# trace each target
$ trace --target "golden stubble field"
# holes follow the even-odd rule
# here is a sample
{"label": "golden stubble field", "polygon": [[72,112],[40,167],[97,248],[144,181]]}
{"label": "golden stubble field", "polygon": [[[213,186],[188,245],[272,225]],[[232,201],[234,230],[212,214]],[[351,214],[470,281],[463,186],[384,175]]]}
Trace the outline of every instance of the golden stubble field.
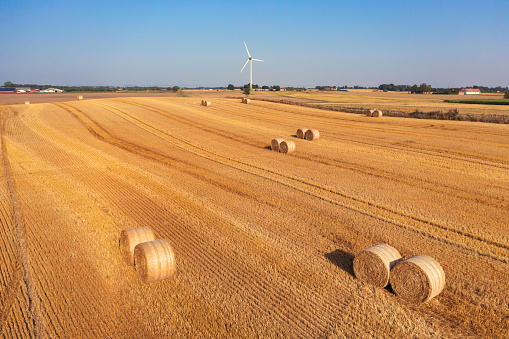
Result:
{"label": "golden stubble field", "polygon": [[[0,337],[76,338],[85,337],[120,338],[361,337],[507,337],[509,333],[509,128],[505,125],[465,122],[377,118],[257,101],[245,106],[235,99],[212,98],[212,107],[203,107],[197,98],[150,97],[97,99],[80,101],[1,106],[0,227]],[[444,267],[447,284],[442,294],[425,304],[411,304],[399,298],[390,290],[365,285],[354,277],[352,263],[356,253],[378,243],[391,244],[406,258],[418,254],[430,255]],[[177,256],[178,271],[175,278],[146,285],[122,259],[117,242],[123,229],[150,225],[158,238],[168,238]],[[286,155],[270,151],[270,141],[277,136],[296,141],[296,152]],[[294,137],[299,127],[319,129],[322,138],[311,142]]]}

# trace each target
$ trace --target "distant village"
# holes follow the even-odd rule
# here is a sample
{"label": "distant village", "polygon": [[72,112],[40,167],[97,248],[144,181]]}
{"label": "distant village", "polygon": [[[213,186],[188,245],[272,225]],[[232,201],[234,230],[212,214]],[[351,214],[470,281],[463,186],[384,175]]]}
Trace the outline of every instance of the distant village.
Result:
{"label": "distant village", "polygon": [[[62,89],[56,88],[36,89],[32,89],[29,87],[0,87],[0,93],[62,93],[65,91]],[[476,95],[481,94],[481,90],[476,88],[465,88],[463,89],[455,89],[454,93],[455,92],[460,95]],[[334,91],[339,90],[335,87],[324,87],[317,90]],[[259,88],[254,90],[260,90]],[[266,89],[260,89],[263,90],[268,90]]]}
{"label": "distant village", "polygon": [[29,87],[1,87],[0,89],[0,93],[60,93],[64,92],[64,90],[56,88],[49,88],[41,90],[39,89],[32,89]]}

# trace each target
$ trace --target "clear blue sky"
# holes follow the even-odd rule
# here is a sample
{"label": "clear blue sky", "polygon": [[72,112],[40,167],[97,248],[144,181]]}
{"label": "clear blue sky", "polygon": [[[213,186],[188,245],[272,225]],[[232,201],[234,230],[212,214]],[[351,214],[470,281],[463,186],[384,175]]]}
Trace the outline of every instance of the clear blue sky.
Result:
{"label": "clear blue sky", "polygon": [[249,83],[249,67],[239,73],[247,58],[244,41],[253,57],[266,61],[253,63],[253,83],[261,85],[269,85],[314,87],[318,85],[378,86],[383,83],[410,84],[428,83],[435,87],[458,87],[474,85],[495,86],[509,86],[509,1],[442,1],[219,1],[140,1],[84,0],[78,1],[0,0],[0,84],[6,82],[63,85],[215,86],[240,85]]}

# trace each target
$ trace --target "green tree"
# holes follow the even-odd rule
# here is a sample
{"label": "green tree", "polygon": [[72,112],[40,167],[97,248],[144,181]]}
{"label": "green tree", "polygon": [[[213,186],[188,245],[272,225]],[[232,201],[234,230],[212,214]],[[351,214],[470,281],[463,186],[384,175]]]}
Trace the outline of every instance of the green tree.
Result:
{"label": "green tree", "polygon": [[13,82],[8,81],[4,83],[4,87],[15,87],[15,84],[11,83]]}
{"label": "green tree", "polygon": [[235,88],[236,87],[232,84],[229,84],[227,88],[229,90],[234,90]]}
{"label": "green tree", "polygon": [[250,93],[250,88],[249,87],[245,87],[244,89],[244,93],[245,95],[249,95]]}
{"label": "green tree", "polygon": [[505,99],[509,99],[509,90],[507,91],[505,91],[504,97]]}
{"label": "green tree", "polygon": [[178,92],[179,89],[181,89],[177,86],[173,86],[172,89],[173,92]]}
{"label": "green tree", "polygon": [[275,85],[271,87],[276,91],[280,91],[281,89],[279,85]]}

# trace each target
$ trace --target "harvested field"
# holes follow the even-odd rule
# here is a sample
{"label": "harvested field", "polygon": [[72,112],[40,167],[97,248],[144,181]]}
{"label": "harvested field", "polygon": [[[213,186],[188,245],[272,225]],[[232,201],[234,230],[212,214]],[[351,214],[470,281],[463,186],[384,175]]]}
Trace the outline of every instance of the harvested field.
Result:
{"label": "harvested field", "polygon": [[[0,228],[0,337],[80,338],[85,337],[184,338],[359,337],[508,337],[509,329],[509,126],[468,122],[379,118],[257,101],[244,105],[238,100],[212,96],[213,106],[203,107],[199,98],[133,97],[77,100],[75,93],[68,102],[1,105]],[[425,254],[437,260],[448,278],[443,291],[427,303],[411,303],[395,295],[391,289],[378,288],[354,278],[353,257],[362,250],[383,242],[396,248],[404,259]],[[172,278],[147,284],[123,258],[118,243],[121,230],[149,226],[159,238],[167,239],[176,257],[176,273]],[[296,152],[282,156],[267,145],[274,135],[295,142]],[[296,138],[296,129],[311,125],[325,136],[315,143]]]}
{"label": "harvested field", "polygon": [[[282,99],[294,101],[304,104],[310,104],[327,107],[342,107],[372,109],[378,109],[382,111],[393,111],[410,113],[417,111],[425,112],[438,111],[447,112],[451,109],[458,109],[461,114],[488,116],[490,115],[503,116],[509,116],[509,106],[481,104],[452,103],[444,102],[444,100],[465,99],[463,95],[410,94],[406,92],[378,92],[371,90],[360,90],[350,89],[346,91],[319,92],[315,91],[297,92],[257,92],[254,98],[267,99]],[[503,99],[503,94],[484,93],[475,97],[478,99]]]}

